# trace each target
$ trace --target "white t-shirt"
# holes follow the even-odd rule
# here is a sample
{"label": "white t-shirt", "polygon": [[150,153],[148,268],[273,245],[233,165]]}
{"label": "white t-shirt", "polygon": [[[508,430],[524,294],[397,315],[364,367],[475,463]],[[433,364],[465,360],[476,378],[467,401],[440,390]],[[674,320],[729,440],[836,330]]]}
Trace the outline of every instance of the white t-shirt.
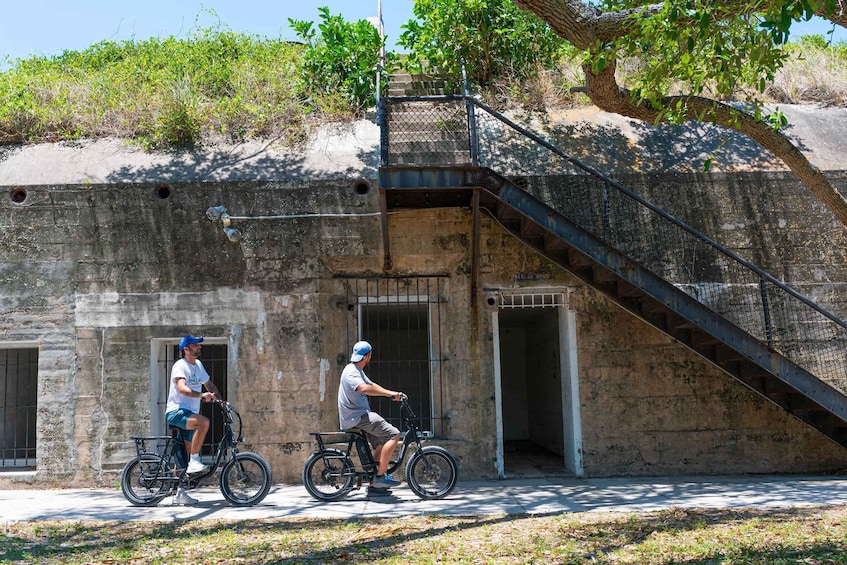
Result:
{"label": "white t-shirt", "polygon": [[190,411],[194,413],[199,413],[201,401],[200,397],[190,397],[179,392],[176,385],[177,378],[184,378],[188,387],[195,392],[202,392],[204,384],[210,380],[210,377],[204,368],[201,361],[197,359],[194,364],[191,364],[183,358],[175,362],[171,372],[169,392],[166,409],[166,413],[182,408]]}

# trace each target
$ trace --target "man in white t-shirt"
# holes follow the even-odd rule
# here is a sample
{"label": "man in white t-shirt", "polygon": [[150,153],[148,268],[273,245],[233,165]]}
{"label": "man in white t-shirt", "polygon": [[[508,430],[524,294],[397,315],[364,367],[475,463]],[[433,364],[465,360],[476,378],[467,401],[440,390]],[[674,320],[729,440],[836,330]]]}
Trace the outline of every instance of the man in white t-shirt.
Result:
{"label": "man in white t-shirt", "polygon": [[386,472],[400,435],[399,430],[369,408],[368,396],[385,396],[399,402],[402,393],[386,389],[371,381],[364,372],[364,368],[370,361],[372,354],[372,347],[366,340],[355,343],[349,363],[342,372],[338,394],[338,401],[340,425],[342,430],[357,428],[364,432],[373,450],[374,458],[378,465],[377,474],[372,484],[378,488],[388,488],[399,485],[399,481]]}
{"label": "man in white t-shirt", "polygon": [[[204,368],[202,363],[199,359],[203,337],[188,335],[181,340],[179,347],[181,358],[174,363],[171,373],[169,392],[166,410],[166,418],[169,425],[178,427],[183,430],[182,436],[190,457],[187,469],[188,473],[199,473],[209,468],[200,461],[200,451],[210,426],[209,419],[199,413],[201,401],[211,401],[220,397],[219,391]],[[183,498],[189,498],[183,493]]]}

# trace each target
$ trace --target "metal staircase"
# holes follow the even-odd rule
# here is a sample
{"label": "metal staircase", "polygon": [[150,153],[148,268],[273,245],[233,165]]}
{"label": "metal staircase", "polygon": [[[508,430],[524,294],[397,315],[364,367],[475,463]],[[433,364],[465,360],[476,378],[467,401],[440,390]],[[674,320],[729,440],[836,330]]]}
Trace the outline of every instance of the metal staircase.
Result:
{"label": "metal staircase", "polygon": [[[382,164],[379,175],[383,211],[440,207],[467,207],[473,210],[474,226],[472,286],[476,287],[477,241],[480,213],[485,213],[526,244],[612,299],[615,303],[698,354],[740,382],[841,445],[847,447],[847,324],[747,261],[598,172],[582,164],[553,145],[476,100],[466,96],[384,98],[379,112],[382,131]],[[437,126],[446,114],[455,117],[462,114],[464,137],[461,151],[452,147],[448,158],[439,160]],[[406,113],[401,120],[393,120],[396,108],[414,101],[418,117]],[[383,214],[386,261],[390,267],[390,243]],[[411,146],[421,149],[415,165]]]}

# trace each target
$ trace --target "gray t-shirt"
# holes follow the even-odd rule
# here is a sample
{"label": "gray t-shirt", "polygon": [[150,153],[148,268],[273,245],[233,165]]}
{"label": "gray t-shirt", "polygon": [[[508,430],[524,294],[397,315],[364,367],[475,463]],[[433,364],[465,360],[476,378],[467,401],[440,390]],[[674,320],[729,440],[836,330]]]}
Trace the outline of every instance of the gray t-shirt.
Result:
{"label": "gray t-shirt", "polygon": [[338,394],[338,405],[340,425],[342,430],[354,428],[362,416],[370,412],[368,396],[362,392],[356,390],[360,384],[372,384],[365,373],[353,363],[349,363],[342,372]]}

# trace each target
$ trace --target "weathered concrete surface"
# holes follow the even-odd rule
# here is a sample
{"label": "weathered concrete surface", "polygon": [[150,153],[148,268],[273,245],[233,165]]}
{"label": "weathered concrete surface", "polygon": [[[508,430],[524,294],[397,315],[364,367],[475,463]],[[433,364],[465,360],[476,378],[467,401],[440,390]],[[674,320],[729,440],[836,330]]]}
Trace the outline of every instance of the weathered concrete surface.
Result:
{"label": "weathered concrete surface", "polygon": [[[492,316],[483,294],[472,303],[470,288],[472,219],[465,209],[400,212],[387,218],[395,267],[384,273],[378,194],[370,173],[375,170],[373,124],[359,124],[361,133],[313,147],[311,155],[295,157],[279,152],[146,155],[110,143],[76,148],[67,145],[5,149],[0,168],[5,197],[0,202],[0,343],[36,343],[39,351],[38,470],[33,475],[0,474],[0,484],[26,483],[37,486],[108,485],[131,453],[130,437],[152,429],[151,386],[155,344],[191,333],[222,339],[228,345],[231,380],[229,395],[244,416],[247,445],[270,460],[277,482],[296,482],[311,448],[309,431],[335,428],[337,377],[350,348],[346,338],[349,310],[339,305],[345,277],[414,276],[426,273],[444,276],[442,338],[445,438],[437,440],[459,458],[464,478],[494,476],[494,373]],[[554,287],[567,293],[576,319],[584,466],[588,476],[649,475],[676,473],[809,472],[844,468],[846,451],[751,392],[682,347],[649,328],[506,234],[492,219],[481,220],[480,287],[488,288]],[[838,311],[843,311],[847,268],[845,233],[788,173],[708,175],[633,167],[634,150],[614,154],[609,167],[643,172],[626,180],[742,254],[762,262]],[[239,244],[228,242],[219,224],[205,219],[206,208],[223,204],[235,216],[266,216],[311,213],[324,216],[235,222],[245,235]],[[630,137],[609,126],[606,138],[581,137],[586,155],[604,155],[603,146],[629,147]],[[809,138],[822,165],[831,146]]]}
{"label": "weathered concrete surface", "polygon": [[336,178],[354,176],[375,177],[378,165],[379,129],[372,121],[364,120],[350,123],[329,124],[321,128],[303,148],[295,150],[283,147],[273,140],[257,141],[162,152],[146,152],[129,141],[116,139],[76,141],[0,148],[0,185],[78,184],[209,181],[295,180]]}
{"label": "weathered concrete surface", "polygon": [[[326,125],[304,147],[296,150],[281,147],[272,140],[162,152],[145,152],[127,141],[112,139],[0,148],[0,185],[108,183],[281,180],[295,180],[360,177],[373,178],[379,165],[379,129],[371,120]],[[784,165],[744,136],[709,125],[663,126],[655,127],[590,107],[581,107],[561,112],[537,115],[526,121],[527,125],[577,158],[607,174],[687,172],[700,172],[708,155],[715,156],[711,171],[785,170]],[[843,140],[847,138],[847,109],[789,105],[779,107],[790,120],[786,131],[815,165],[824,170],[844,170]],[[515,115],[516,120],[524,122],[523,116]]]}
{"label": "weathered concrete surface", "polygon": [[[700,172],[707,157],[713,156],[710,172],[760,171],[787,170],[784,164],[743,135],[708,124],[675,126],[663,125],[656,127],[621,116],[600,111],[593,107],[580,107],[548,115],[542,115],[529,122],[532,130],[546,132],[548,139],[578,159],[602,172],[613,175],[637,173]],[[845,170],[843,141],[847,136],[847,108],[821,108],[814,106],[788,105],[778,107],[790,121],[783,131],[817,167],[823,170]]]}
{"label": "weathered concrete surface", "polygon": [[[231,383],[229,394],[244,416],[248,447],[269,458],[277,481],[295,482],[311,449],[309,431],[335,428],[337,377],[347,355],[347,309],[338,307],[337,296],[344,296],[343,277],[379,275],[382,256],[379,217],[367,215],[379,209],[375,189],[362,196],[346,182],[303,183],[177,184],[164,201],[146,186],[83,185],[30,188],[34,198],[30,206],[3,204],[2,229],[11,245],[4,247],[0,341],[38,343],[40,348],[38,446],[38,472],[24,480],[43,485],[109,484],[131,453],[130,436],[151,430],[151,342],[191,333],[226,339],[230,349]],[[482,221],[480,283],[483,288],[556,287],[568,290],[577,319],[585,468],[590,477],[632,474],[819,471],[842,467],[843,450],[759,398],[683,348],[651,330],[506,234],[492,219]],[[400,212],[389,216],[392,251],[398,263],[392,274],[440,273],[447,277],[442,315],[444,413],[449,423],[440,442],[457,455],[466,478],[494,476],[493,322],[482,297],[470,303],[470,215],[463,209]],[[224,202],[233,213],[348,212],[359,216],[242,222],[244,237],[240,244],[228,243],[219,225],[205,219],[205,207]],[[844,281],[844,260],[825,267],[827,277]]]}

